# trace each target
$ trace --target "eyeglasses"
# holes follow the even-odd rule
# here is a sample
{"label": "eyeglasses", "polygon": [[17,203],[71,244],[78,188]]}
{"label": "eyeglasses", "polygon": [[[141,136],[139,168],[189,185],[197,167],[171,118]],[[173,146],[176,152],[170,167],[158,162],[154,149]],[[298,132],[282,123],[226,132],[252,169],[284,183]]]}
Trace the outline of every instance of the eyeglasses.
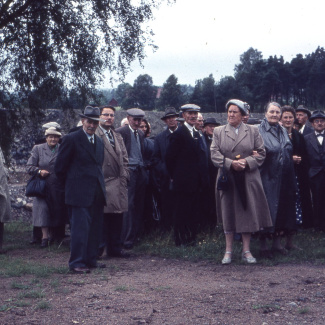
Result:
{"label": "eyeglasses", "polygon": [[102,116],[109,117],[113,117],[116,115],[114,114],[104,113],[106,114],[101,114]]}

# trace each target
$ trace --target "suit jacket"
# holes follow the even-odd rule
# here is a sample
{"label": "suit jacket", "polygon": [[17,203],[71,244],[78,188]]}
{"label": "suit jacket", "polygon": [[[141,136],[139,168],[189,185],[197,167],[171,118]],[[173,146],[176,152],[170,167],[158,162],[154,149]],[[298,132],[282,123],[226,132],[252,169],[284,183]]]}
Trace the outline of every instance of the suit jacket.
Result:
{"label": "suit jacket", "polygon": [[102,167],[104,156],[104,146],[102,141],[99,137],[95,135],[95,150],[93,149],[93,145],[89,142],[88,138],[83,129],[81,129],[63,137],[62,143],[59,150],[55,165],[55,172],[58,178],[65,183],[65,203],[69,205],[81,207],[90,207],[94,200],[97,186],[99,184],[104,198],[106,198],[105,185]]}
{"label": "suit jacket", "polygon": [[167,129],[160,133],[155,137],[154,144],[154,149],[153,153],[152,162],[153,172],[155,185],[160,188],[164,187],[169,186],[169,182],[170,178],[167,170],[166,163],[166,155],[167,149],[169,145],[170,137],[172,134],[167,127]]}
{"label": "suit jacket", "polygon": [[166,166],[171,179],[173,180],[173,190],[189,192],[195,192],[207,186],[209,182],[207,158],[201,136],[198,140],[193,138],[188,128],[184,125],[176,130],[170,137],[170,143],[166,153]]}
{"label": "suit jacket", "polygon": [[314,177],[315,176],[320,172],[325,169],[325,138],[322,145],[323,151],[320,150],[317,138],[315,134],[315,132],[309,134],[304,137],[306,144],[306,149],[308,154],[309,166],[309,172],[308,174],[310,178]]}
{"label": "suit jacket", "polygon": [[308,135],[309,134],[315,132],[313,131],[315,130],[307,125],[305,125],[304,130],[302,134],[304,136]]}
{"label": "suit jacket", "polygon": [[104,152],[103,171],[107,196],[106,199],[107,204],[104,209],[104,213],[121,213],[128,210],[128,200],[127,183],[129,179],[128,158],[127,152],[121,135],[111,130],[115,143],[115,151],[102,129],[98,126],[96,133],[101,139],[104,145]]}
{"label": "suit jacket", "polygon": [[210,146],[211,148],[212,138],[211,141],[206,133],[204,133],[204,138],[207,146],[208,156],[208,167],[209,175],[210,187],[215,187],[216,179],[218,171],[218,169],[213,163],[211,159],[211,151]]}
{"label": "suit jacket", "polygon": [[[125,127],[121,127],[117,129],[116,130],[117,133],[121,134],[122,137],[128,154],[128,156],[130,156],[131,144],[131,131],[129,126],[127,125],[123,126]],[[142,131],[140,130],[138,130],[138,133],[140,142],[142,157],[144,161],[144,135]]]}

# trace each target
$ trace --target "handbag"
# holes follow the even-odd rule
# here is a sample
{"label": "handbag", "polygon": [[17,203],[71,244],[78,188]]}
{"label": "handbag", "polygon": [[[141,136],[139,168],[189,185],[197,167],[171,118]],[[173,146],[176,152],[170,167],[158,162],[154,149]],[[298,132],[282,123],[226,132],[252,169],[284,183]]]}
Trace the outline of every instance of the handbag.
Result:
{"label": "handbag", "polygon": [[227,172],[225,168],[225,155],[223,161],[223,166],[219,177],[217,181],[217,190],[221,191],[225,191],[228,190],[229,186],[228,177]]}
{"label": "handbag", "polygon": [[34,173],[28,181],[27,183],[26,190],[26,194],[25,192],[26,197],[45,197],[46,193],[45,189],[46,181],[46,180],[42,178],[38,175],[38,171],[35,171]]}

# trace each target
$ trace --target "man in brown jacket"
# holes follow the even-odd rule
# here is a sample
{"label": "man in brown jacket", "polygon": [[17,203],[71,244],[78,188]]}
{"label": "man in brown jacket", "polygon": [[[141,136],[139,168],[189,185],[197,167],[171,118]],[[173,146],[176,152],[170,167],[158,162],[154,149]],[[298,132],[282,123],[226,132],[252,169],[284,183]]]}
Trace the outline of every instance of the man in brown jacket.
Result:
{"label": "man in brown jacket", "polygon": [[123,212],[128,211],[128,203],[127,182],[129,181],[128,158],[127,152],[121,135],[112,130],[115,118],[115,108],[112,106],[100,106],[101,113],[100,118],[106,121],[100,123],[95,133],[102,139],[104,145],[104,154],[103,171],[107,196],[106,200],[107,204],[104,209],[103,237],[100,252],[106,247],[106,252],[107,256],[118,257],[126,257],[129,255],[122,251],[121,234],[123,219]]}

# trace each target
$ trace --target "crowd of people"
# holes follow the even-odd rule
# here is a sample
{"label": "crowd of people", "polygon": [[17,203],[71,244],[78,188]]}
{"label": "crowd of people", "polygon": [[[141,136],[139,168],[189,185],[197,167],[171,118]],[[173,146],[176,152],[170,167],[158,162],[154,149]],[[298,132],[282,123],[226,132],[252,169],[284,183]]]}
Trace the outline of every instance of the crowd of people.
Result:
{"label": "crowd of people", "polygon": [[[277,102],[269,102],[265,108],[265,116],[259,125],[250,125],[250,106],[237,98],[226,102],[227,124],[222,126],[214,117],[203,118],[198,105],[188,104],[181,106],[178,113],[174,107],[167,107],[161,119],[165,124],[165,130],[152,138],[150,124],[145,117],[145,112],[138,108],[127,109],[127,118],[122,120],[120,127],[115,127],[115,108],[111,106],[86,106],[79,124],[63,137],[60,127],[55,121],[43,125],[45,140],[35,144],[27,164],[27,172],[46,180],[46,197],[34,197],[33,208],[33,244],[38,243],[43,249],[55,241],[64,241],[66,225],[70,227],[70,250],[69,269],[76,273],[87,273],[93,268],[106,266],[97,261],[105,256],[126,258],[141,236],[154,228],[173,233],[176,246],[195,246],[198,232],[204,230],[213,232],[218,224],[222,224],[226,246],[222,264],[231,264],[234,240],[239,238],[242,242],[242,260],[250,264],[257,263],[250,250],[251,236],[256,237],[260,242],[260,258],[272,258],[274,254],[287,254],[289,250],[300,249],[294,242],[294,236],[298,229],[311,227],[325,231],[325,144],[323,140],[325,127],[325,112],[318,110],[312,113],[305,107],[280,106]],[[1,245],[6,212],[4,207],[1,211],[0,238]],[[6,190],[1,188],[0,197],[5,196]],[[1,179],[6,178],[5,174],[0,174]]]}

